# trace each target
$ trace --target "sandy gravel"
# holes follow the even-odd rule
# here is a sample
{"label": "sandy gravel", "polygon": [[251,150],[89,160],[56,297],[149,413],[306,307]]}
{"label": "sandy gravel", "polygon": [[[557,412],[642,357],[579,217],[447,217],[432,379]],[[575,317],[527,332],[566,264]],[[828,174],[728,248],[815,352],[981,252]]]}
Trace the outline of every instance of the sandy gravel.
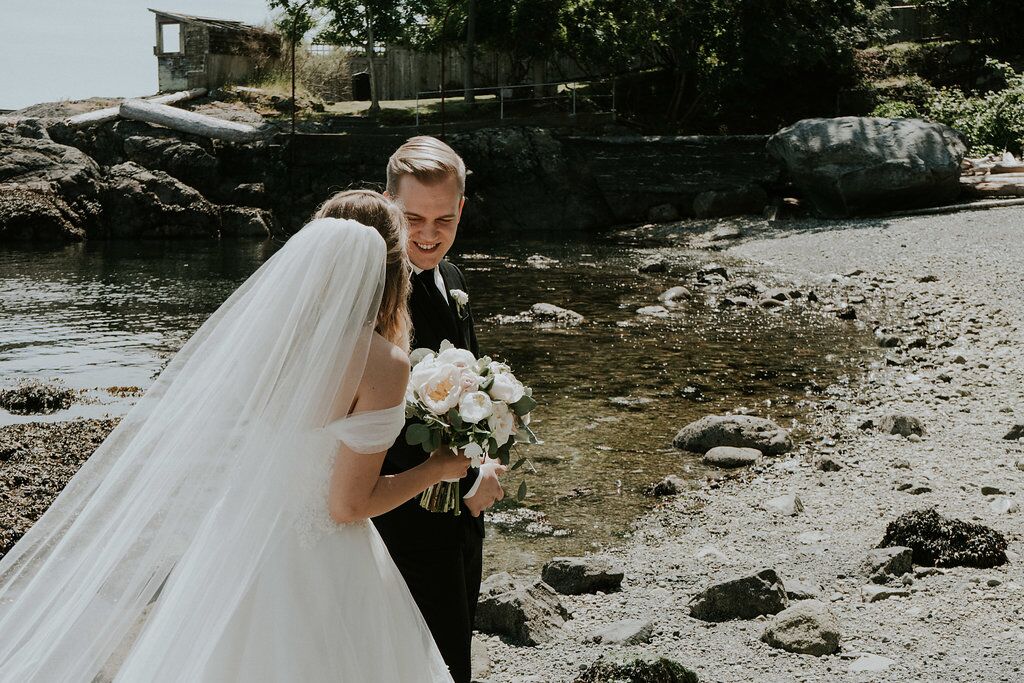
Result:
{"label": "sandy gravel", "polygon": [[[1024,511],[1009,512],[1024,495],[1024,443],[1002,439],[1012,425],[1024,423],[1024,210],[1015,208],[949,215],[827,224],[813,221],[769,224],[725,252],[762,268],[765,282],[790,283],[836,301],[853,303],[861,325],[905,339],[924,338],[924,348],[883,350],[850,382],[829,387],[812,412],[812,436],[789,453],[720,486],[674,497],[640,521],[626,546],[610,553],[627,569],[621,593],[562,598],[574,615],[557,641],[533,648],[513,647],[493,637],[479,637],[487,651],[478,677],[490,683],[518,681],[571,681],[583,667],[619,646],[593,644],[591,635],[599,626],[622,619],[651,618],[656,623],[652,644],[642,647],[673,658],[695,670],[704,681],[1022,681],[1024,653]],[[913,580],[909,595],[865,604],[860,595],[866,580],[857,570],[866,553],[880,541],[887,523],[903,512],[932,505],[945,515],[990,525],[1008,536],[1010,564],[987,570],[957,568]],[[688,617],[689,597],[712,582],[765,568],[775,568],[783,578],[813,584],[838,618],[842,637],[840,654],[822,657],[790,654],[760,642],[765,619],[708,624]],[[920,417],[928,433],[919,442],[857,426],[892,410]],[[764,501],[785,493],[797,493],[805,508],[789,518],[765,511]],[[893,660],[882,672],[852,673],[850,665],[866,652]],[[826,454],[842,464],[840,472],[822,472],[811,464]],[[931,491],[917,494],[896,490],[903,481]],[[981,485],[997,486],[1005,495],[983,496]]]}

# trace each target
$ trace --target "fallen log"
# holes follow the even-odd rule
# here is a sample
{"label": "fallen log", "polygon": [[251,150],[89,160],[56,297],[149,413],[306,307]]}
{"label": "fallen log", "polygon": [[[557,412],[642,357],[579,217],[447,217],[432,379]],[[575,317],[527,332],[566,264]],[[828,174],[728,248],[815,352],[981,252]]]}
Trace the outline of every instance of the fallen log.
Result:
{"label": "fallen log", "polygon": [[1016,181],[1002,182],[993,179],[991,180],[986,180],[978,182],[966,182],[962,183],[962,187],[964,194],[973,197],[1024,197],[1024,180],[1017,179]]}
{"label": "fallen log", "polygon": [[120,114],[123,118],[161,125],[178,131],[200,136],[234,142],[248,142],[261,138],[263,134],[255,128],[246,124],[219,119],[209,116],[161,104],[156,104],[145,100],[136,99],[126,101],[120,105]]}
{"label": "fallen log", "polygon": [[[106,108],[69,117],[66,121],[67,126],[75,129],[98,124],[113,120],[120,115],[120,105]],[[169,104],[186,101],[200,97],[207,93],[206,88],[198,88],[145,99],[144,101],[162,104]]]}
{"label": "fallen log", "polygon": [[1024,198],[1008,198],[1006,199],[996,199],[962,203],[916,209],[895,211],[874,216],[876,218],[883,218],[924,215],[946,214],[967,211],[985,210],[995,208],[1024,205]]}

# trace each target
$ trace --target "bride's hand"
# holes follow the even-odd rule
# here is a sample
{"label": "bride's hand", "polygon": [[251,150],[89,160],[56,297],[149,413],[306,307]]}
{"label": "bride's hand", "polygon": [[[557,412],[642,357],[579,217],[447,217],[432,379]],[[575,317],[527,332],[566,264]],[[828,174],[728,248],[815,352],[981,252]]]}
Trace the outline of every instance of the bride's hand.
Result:
{"label": "bride's hand", "polygon": [[462,453],[453,451],[448,446],[442,446],[431,453],[428,460],[433,464],[440,480],[460,479],[466,475],[470,462]]}

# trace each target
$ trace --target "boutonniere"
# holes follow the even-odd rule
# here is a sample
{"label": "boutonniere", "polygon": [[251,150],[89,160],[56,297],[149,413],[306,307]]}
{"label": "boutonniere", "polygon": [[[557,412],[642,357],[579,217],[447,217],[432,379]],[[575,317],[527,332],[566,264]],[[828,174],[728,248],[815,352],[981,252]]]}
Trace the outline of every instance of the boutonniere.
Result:
{"label": "boutonniere", "polygon": [[467,293],[460,289],[449,289],[449,295],[455,303],[457,312],[460,317],[466,317],[465,308],[468,303],[469,298]]}

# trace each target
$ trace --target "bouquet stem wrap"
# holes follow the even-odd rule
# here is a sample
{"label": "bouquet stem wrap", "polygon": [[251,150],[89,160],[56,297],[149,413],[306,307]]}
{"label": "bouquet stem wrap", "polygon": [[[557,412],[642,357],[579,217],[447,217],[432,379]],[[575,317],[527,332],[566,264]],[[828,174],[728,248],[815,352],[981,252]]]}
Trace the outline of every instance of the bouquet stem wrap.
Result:
{"label": "bouquet stem wrap", "polygon": [[432,512],[451,513],[457,516],[461,514],[460,499],[460,488],[459,481],[449,481],[445,480],[431,486],[420,495],[420,506]]}

